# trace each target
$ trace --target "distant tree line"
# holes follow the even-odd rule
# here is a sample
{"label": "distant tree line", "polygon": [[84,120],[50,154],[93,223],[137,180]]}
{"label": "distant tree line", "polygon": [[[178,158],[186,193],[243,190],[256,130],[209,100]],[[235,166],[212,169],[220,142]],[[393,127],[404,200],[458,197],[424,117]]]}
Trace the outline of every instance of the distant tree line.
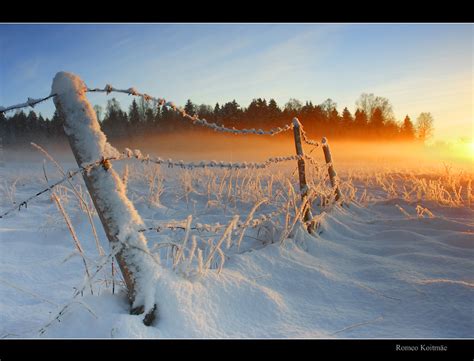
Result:
{"label": "distant tree line", "polygon": [[[327,136],[333,139],[368,140],[385,140],[424,141],[430,138],[433,132],[433,119],[430,113],[421,113],[414,124],[408,114],[401,122],[395,119],[391,104],[386,98],[364,93],[359,98],[356,103],[356,111],[352,114],[346,106],[340,113],[337,109],[337,104],[329,99],[315,106],[310,100],[304,103],[296,99],[291,99],[281,108],[274,99],[267,100],[263,98],[254,99],[247,107],[241,107],[235,100],[222,104],[216,103],[214,107],[204,104],[199,105],[188,100],[183,108],[188,114],[230,127],[243,128],[269,129],[288,124],[294,116],[299,119],[310,136],[317,138]],[[123,110],[116,98],[111,98],[104,109],[99,105],[94,106],[98,118],[105,133],[112,139],[125,139],[142,135],[194,131],[199,129],[178,113],[165,107],[160,107],[152,101],[134,100],[127,111]],[[50,120],[32,111],[28,113],[19,111],[7,118],[4,114],[0,114],[0,133],[6,145],[33,142],[41,142],[64,139],[63,120],[56,111]]]}

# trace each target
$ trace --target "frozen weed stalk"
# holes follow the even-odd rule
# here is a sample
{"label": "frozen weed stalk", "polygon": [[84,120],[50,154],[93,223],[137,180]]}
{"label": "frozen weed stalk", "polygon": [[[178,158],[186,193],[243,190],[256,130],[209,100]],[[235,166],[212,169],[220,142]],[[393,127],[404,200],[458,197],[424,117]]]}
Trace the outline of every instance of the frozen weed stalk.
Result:
{"label": "frozen weed stalk", "polygon": [[[164,191],[164,179],[161,173],[160,166],[155,164],[145,167],[144,173],[147,180],[148,185],[148,189],[147,202],[149,207],[160,206],[160,198]],[[126,169],[128,170],[128,166]]]}
{"label": "frozen weed stalk", "polygon": [[[67,182],[69,185],[78,202],[78,204],[81,210],[86,213],[94,238],[99,255],[102,256],[105,254],[103,249],[100,243],[99,239],[93,219],[93,206],[86,202],[86,196],[90,201],[90,195],[85,195],[82,191],[81,186],[73,184],[71,179],[67,179]],[[55,160],[53,156],[49,153],[42,147],[33,142],[30,144],[34,147],[47,157],[48,160],[53,163],[60,174],[64,177],[66,176],[66,172],[60,164]],[[48,184],[48,179],[46,173],[46,171],[43,164],[43,170],[46,181]]]}

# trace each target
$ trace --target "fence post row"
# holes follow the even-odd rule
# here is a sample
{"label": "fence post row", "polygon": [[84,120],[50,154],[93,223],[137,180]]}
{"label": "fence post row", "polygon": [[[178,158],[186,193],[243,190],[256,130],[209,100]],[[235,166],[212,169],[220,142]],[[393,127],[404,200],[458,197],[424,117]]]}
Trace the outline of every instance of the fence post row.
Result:
{"label": "fence post row", "polygon": [[328,173],[331,185],[334,190],[335,194],[335,200],[338,201],[342,198],[342,195],[336,178],[337,174],[334,168],[332,161],[332,157],[327,139],[324,136],[322,139],[322,146],[325,158],[326,164],[328,164]]}
{"label": "fence post row", "polygon": [[[143,322],[147,325],[151,324],[155,317],[156,305],[145,305],[145,292],[150,292],[147,288],[147,280],[152,279],[155,270],[148,251],[145,236],[141,233],[135,231],[134,227],[143,225],[143,221],[131,202],[126,196],[120,176],[112,169],[110,164],[104,162],[103,166],[93,167],[89,172],[83,172],[83,177],[112,249],[122,248],[115,256],[128,289],[128,293],[132,314],[138,314],[146,312]],[[105,159],[107,143],[105,135],[101,130],[95,113],[91,105],[85,96],[86,86],[80,78],[70,73],[60,72],[54,78],[52,88],[57,95],[54,99],[55,107],[65,120],[64,127],[71,149],[79,166],[101,159]]]}
{"label": "fence post row", "polygon": [[[301,157],[297,160],[298,166],[299,182],[301,197],[303,203],[307,201],[308,189],[306,178],[305,165],[303,148],[302,143],[301,124],[296,117],[293,120],[293,125],[295,145],[297,155]],[[304,214],[304,221],[309,222],[312,218],[311,208],[311,204],[309,204]],[[311,234],[314,229],[314,225],[310,224],[308,226],[308,230]]]}

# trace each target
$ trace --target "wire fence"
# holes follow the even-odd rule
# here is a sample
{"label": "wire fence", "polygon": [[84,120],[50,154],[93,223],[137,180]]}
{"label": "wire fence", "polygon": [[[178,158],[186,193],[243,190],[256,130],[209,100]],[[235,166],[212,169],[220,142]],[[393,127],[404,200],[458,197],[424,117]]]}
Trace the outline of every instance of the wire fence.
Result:
{"label": "wire fence", "polygon": [[[316,167],[320,166],[318,162],[308,154],[271,157],[262,162],[242,162],[214,161],[186,162],[182,160],[164,159],[148,155],[144,156],[139,149],[132,150],[127,148],[120,156],[104,158],[70,171],[64,177],[14,206],[0,214],[0,219],[16,211],[20,211],[22,207],[27,208],[29,202],[72,178],[76,175],[86,172],[95,167],[101,166],[107,171],[111,161],[118,161],[133,158],[145,163],[153,163],[170,167],[178,167],[184,169],[207,168],[236,169],[262,169],[281,162],[306,160]],[[190,120],[195,125],[205,127],[218,132],[246,135],[252,134],[257,135],[268,135],[273,136],[293,129],[298,125],[303,143],[316,147],[320,146],[320,143],[309,138],[302,125],[297,121],[270,130],[256,129],[242,129],[230,128],[220,124],[209,122],[205,119],[201,119],[196,115],[191,115],[171,101],[140,92],[135,88],[120,89],[108,84],[103,88],[86,88],[86,92],[99,92],[109,94],[113,92],[126,94],[143,98],[146,102],[153,101],[159,106],[166,107],[178,113],[184,118]],[[53,98],[57,94],[51,94],[42,98],[28,98],[26,102],[6,107],[0,107],[0,113],[30,107]],[[194,226],[196,230],[211,229],[216,229],[216,227],[207,227]],[[329,168],[333,167],[332,163],[328,161],[325,165]],[[153,230],[161,230],[163,226],[155,226]]]}
{"label": "wire fence", "polygon": [[308,155],[300,156],[295,155],[283,157],[273,157],[261,162],[233,162],[215,161],[185,162],[182,160],[177,161],[172,159],[163,159],[159,157],[152,157],[149,155],[144,156],[140,150],[136,149],[133,151],[127,148],[120,156],[103,158],[94,162],[85,165],[68,171],[64,177],[53,183],[27,198],[0,214],[0,219],[14,212],[28,207],[28,203],[53,189],[77,175],[87,172],[96,167],[102,166],[106,171],[110,166],[110,162],[122,161],[130,159],[135,159],[145,163],[154,163],[160,165],[166,165],[171,168],[176,167],[183,169],[206,168],[237,169],[260,169],[269,167],[271,165],[287,161],[303,159],[307,159],[313,164],[319,164],[314,158]]}

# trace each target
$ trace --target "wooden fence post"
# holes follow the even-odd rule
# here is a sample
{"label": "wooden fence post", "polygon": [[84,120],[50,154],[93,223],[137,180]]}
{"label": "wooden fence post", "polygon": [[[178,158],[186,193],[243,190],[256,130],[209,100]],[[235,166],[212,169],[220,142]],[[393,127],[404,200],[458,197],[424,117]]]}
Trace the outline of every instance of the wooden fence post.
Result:
{"label": "wooden fence post", "polygon": [[53,99],[57,110],[64,120],[64,129],[78,166],[104,159],[102,164],[83,173],[84,180],[113,251],[120,249],[115,256],[128,289],[128,293],[132,314],[146,313],[143,322],[149,326],[155,318],[156,304],[154,304],[154,294],[150,297],[152,282],[156,268],[147,247],[146,240],[143,234],[138,232],[138,228],[143,227],[143,221],[126,195],[125,189],[120,177],[112,168],[111,163],[105,160],[110,153],[117,152],[107,141],[105,135],[101,130],[95,112],[85,95],[86,87],[82,80],[74,74],[63,72],[58,72],[53,81],[52,92],[58,95]]}
{"label": "wooden fence post", "polygon": [[342,195],[336,178],[337,174],[334,168],[332,157],[327,139],[324,136],[322,139],[322,146],[325,158],[326,164],[328,164],[328,173],[331,185],[334,190],[335,194],[335,200],[338,201],[342,198]]}
{"label": "wooden fence post", "polygon": [[[305,167],[304,154],[301,139],[302,138],[301,131],[302,125],[296,117],[293,120],[293,125],[295,145],[297,155],[301,157],[297,160],[298,165],[299,183],[300,188],[301,198],[303,202],[307,202],[308,188],[306,178]],[[309,204],[304,214],[304,221],[306,222],[310,221],[313,217],[311,211],[311,204]],[[311,223],[307,228],[310,233],[313,233],[314,227]]]}

